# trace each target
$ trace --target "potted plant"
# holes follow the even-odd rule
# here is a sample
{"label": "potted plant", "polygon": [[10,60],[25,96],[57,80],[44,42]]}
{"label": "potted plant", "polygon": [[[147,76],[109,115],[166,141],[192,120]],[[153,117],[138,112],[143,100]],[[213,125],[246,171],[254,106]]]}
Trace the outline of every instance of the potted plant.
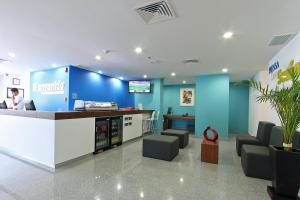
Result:
{"label": "potted plant", "polygon": [[275,89],[270,89],[269,86],[265,87],[262,87],[261,83],[253,80],[250,81],[250,87],[252,87],[259,91],[259,95],[257,96],[257,100],[259,103],[264,102],[269,102],[276,111],[280,120],[283,132],[283,143],[282,147],[274,146],[270,146],[270,151],[272,158],[273,176],[272,183],[272,187],[268,187],[268,193],[272,196],[284,197],[288,199],[297,199],[300,182],[300,151],[293,148],[292,144],[295,133],[300,123],[300,70],[300,62],[296,63],[292,60],[289,65],[288,69],[283,72],[278,73],[278,81]]}

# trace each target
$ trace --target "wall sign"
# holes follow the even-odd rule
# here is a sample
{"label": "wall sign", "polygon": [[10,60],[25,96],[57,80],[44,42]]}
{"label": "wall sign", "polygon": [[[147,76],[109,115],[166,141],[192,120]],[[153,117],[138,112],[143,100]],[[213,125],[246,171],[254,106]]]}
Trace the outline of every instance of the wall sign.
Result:
{"label": "wall sign", "polygon": [[65,84],[65,82],[63,81],[53,81],[55,82],[47,83],[33,83],[32,86],[32,92],[37,92],[41,94],[42,95],[51,95],[64,94]]}
{"label": "wall sign", "polygon": [[279,68],[279,62],[278,61],[276,62],[269,67],[269,74],[273,73],[275,71]]}
{"label": "wall sign", "polygon": [[194,98],[195,100],[194,96],[195,96],[194,88],[181,88],[180,91],[180,106],[194,106]]}

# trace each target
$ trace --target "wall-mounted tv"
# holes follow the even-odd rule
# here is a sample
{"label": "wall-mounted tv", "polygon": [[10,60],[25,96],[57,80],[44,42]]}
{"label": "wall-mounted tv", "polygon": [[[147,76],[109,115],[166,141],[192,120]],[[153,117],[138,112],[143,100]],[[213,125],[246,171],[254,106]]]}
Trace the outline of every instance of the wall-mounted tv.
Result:
{"label": "wall-mounted tv", "polygon": [[128,83],[129,85],[128,90],[129,88],[129,93],[151,93],[151,81],[130,81]]}

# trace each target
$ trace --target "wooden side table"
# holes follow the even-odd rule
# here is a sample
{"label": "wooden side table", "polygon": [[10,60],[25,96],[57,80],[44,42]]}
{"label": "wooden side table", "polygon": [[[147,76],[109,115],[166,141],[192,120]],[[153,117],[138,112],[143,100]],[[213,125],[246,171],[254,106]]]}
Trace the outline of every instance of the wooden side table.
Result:
{"label": "wooden side table", "polygon": [[216,164],[218,164],[219,150],[219,143],[218,141],[214,142],[210,142],[210,141],[203,140],[201,144],[201,160],[202,162],[206,162]]}

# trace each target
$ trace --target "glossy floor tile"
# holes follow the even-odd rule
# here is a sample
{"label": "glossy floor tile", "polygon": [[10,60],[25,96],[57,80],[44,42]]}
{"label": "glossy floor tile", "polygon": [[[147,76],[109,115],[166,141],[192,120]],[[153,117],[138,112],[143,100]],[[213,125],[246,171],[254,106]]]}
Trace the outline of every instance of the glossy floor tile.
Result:
{"label": "glossy floor tile", "polygon": [[271,182],[258,179],[250,178],[244,176],[240,162],[240,158],[236,155],[235,148],[235,142],[233,138],[227,141],[220,141],[220,161],[219,165],[204,163],[199,162],[200,139],[191,136],[190,141],[190,145],[180,152],[178,156],[171,162],[142,157],[142,141],[139,140],[125,144],[119,147],[94,156],[87,157],[79,161],[75,161],[59,168],[54,173],[44,170],[2,154],[0,154],[0,200],[118,200],[137,200],[141,199],[154,200],[251,200],[260,200],[269,199],[266,190],[267,186]]}

